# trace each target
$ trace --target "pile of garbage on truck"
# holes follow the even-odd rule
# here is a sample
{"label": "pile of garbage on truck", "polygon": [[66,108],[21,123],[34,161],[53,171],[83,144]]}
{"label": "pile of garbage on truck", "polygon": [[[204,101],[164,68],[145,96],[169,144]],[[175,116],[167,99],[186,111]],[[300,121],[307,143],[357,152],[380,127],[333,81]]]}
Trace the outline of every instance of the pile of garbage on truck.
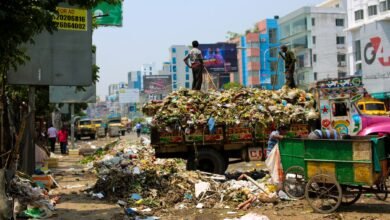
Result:
{"label": "pile of garbage on truck", "polygon": [[209,119],[213,118],[217,124],[239,124],[244,121],[248,122],[259,123],[266,125],[273,123],[286,125],[292,122],[304,122],[309,120],[318,118],[319,116],[315,109],[315,100],[312,94],[300,89],[291,89],[286,86],[277,91],[263,90],[255,88],[240,88],[221,91],[210,91],[206,93],[199,91],[185,89],[181,89],[173,92],[162,101],[153,101],[144,105],[142,110],[145,115],[154,116],[153,125],[164,128],[163,127],[178,123],[183,127],[203,125],[207,124]]}
{"label": "pile of garbage on truck", "polygon": [[154,212],[173,207],[177,209],[200,208],[223,208],[227,206],[243,209],[247,209],[254,205],[264,203],[273,203],[278,201],[280,195],[277,194],[276,186],[270,182],[272,182],[268,172],[260,170],[255,170],[239,173],[231,173],[224,175],[219,175],[197,171],[186,171],[184,161],[180,159],[155,159],[153,149],[150,145],[150,141],[144,139],[143,144],[131,144],[125,141],[121,141],[111,148],[102,153],[92,162],[98,176],[96,184],[89,192],[91,196],[116,202],[124,207],[130,214],[133,212]]}

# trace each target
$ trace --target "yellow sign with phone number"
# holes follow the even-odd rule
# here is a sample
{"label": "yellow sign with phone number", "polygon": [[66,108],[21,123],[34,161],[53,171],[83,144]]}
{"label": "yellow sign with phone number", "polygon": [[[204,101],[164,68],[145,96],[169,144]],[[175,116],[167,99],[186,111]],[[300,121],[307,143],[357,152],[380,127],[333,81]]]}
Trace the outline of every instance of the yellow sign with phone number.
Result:
{"label": "yellow sign with phone number", "polygon": [[83,9],[67,8],[61,7],[57,7],[58,14],[54,19],[54,21],[56,25],[59,30],[81,31],[87,31],[87,10]]}

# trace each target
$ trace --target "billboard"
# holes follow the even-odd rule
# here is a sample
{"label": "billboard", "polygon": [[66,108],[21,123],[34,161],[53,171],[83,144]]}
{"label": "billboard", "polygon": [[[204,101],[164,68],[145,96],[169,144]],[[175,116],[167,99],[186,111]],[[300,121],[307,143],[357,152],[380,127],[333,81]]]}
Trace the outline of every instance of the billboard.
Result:
{"label": "billboard", "polygon": [[26,85],[40,85],[63,86],[88,86],[92,84],[92,27],[91,14],[85,9],[81,9],[62,4],[57,8],[58,14],[54,20],[59,30],[50,34],[46,30],[34,37],[35,44],[25,44],[26,54],[31,58],[24,65],[20,65],[16,71],[11,70],[7,74],[7,80],[9,84]]}
{"label": "billboard", "polygon": [[78,90],[76,86],[50,86],[49,89],[49,102],[52,103],[95,103],[96,101],[96,85],[94,84],[91,86],[83,87],[84,90]]}
{"label": "billboard", "polygon": [[215,44],[199,44],[199,48],[202,52],[203,57],[205,66],[210,73],[217,73],[234,72],[238,72],[237,51],[236,44],[224,43],[217,43]]}
{"label": "billboard", "polygon": [[172,82],[171,75],[145,75],[143,80],[144,86],[144,93],[149,95],[152,94],[169,94],[172,90]]}
{"label": "billboard", "polygon": [[101,2],[91,11],[93,11],[93,15],[96,20],[96,24],[98,25],[105,26],[122,26],[122,3],[114,4],[110,4],[106,2]]}
{"label": "billboard", "polygon": [[140,91],[137,89],[119,89],[119,103],[123,104],[128,103],[138,103],[140,99]]}
{"label": "billboard", "polygon": [[360,40],[362,64],[363,80],[365,87],[369,93],[379,93],[390,92],[390,22],[383,21],[379,21],[374,23],[366,25],[365,27],[360,29]]}

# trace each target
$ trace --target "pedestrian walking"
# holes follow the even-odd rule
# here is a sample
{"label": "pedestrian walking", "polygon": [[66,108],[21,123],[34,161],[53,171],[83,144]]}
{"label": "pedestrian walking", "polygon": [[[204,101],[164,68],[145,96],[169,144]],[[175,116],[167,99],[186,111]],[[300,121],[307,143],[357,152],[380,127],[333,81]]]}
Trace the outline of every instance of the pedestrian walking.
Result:
{"label": "pedestrian walking", "polygon": [[286,80],[285,85],[289,87],[290,88],[296,88],[295,80],[294,79],[295,65],[296,59],[294,53],[288,49],[286,45],[282,45],[281,48],[282,52],[279,52],[280,57],[281,56],[285,63],[285,78]]}
{"label": "pedestrian walking", "polygon": [[139,123],[136,124],[136,129],[137,137],[140,137],[141,133],[141,131],[142,125]]}
{"label": "pedestrian walking", "polygon": [[51,124],[50,123],[48,130],[48,137],[51,149],[51,153],[52,151],[54,154],[55,149],[55,145],[57,138],[57,129]]}
{"label": "pedestrian walking", "polygon": [[202,52],[198,49],[199,44],[198,41],[193,41],[192,44],[193,48],[191,49],[189,53],[184,59],[185,64],[190,68],[192,69],[193,77],[192,90],[201,90],[203,73],[203,69],[204,69]]}
{"label": "pedestrian walking", "polygon": [[58,140],[60,144],[61,154],[63,154],[63,155],[67,154],[68,137],[68,133],[69,134],[67,130],[65,124],[60,131],[58,133]]}

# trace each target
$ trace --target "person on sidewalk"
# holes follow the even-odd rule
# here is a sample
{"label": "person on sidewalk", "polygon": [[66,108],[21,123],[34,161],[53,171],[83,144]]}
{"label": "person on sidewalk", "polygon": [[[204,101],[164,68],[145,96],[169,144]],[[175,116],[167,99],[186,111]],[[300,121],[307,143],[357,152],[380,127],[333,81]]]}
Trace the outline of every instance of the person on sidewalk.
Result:
{"label": "person on sidewalk", "polygon": [[[290,88],[296,88],[295,80],[294,79],[295,65],[296,59],[294,53],[288,49],[286,45],[280,46],[283,53],[279,52],[279,54],[285,62],[285,78],[286,80],[285,85],[289,87]],[[284,52],[284,56],[283,54]]]}
{"label": "person on sidewalk", "polygon": [[[184,59],[185,65],[192,69],[193,77],[192,90],[201,90],[203,73],[203,69],[204,69],[202,52],[198,49],[199,44],[198,41],[193,41],[192,44],[193,48],[191,49],[189,53]],[[190,63],[188,61],[189,59]]]}
{"label": "person on sidewalk", "polygon": [[141,131],[142,127],[141,123],[137,123],[136,125],[136,129],[137,137],[139,138],[141,134]]}
{"label": "person on sidewalk", "polygon": [[57,129],[51,124],[50,123],[48,130],[48,137],[51,149],[51,152],[55,153],[55,145],[57,138]]}
{"label": "person on sidewalk", "polygon": [[60,144],[61,154],[65,155],[66,154],[67,154],[68,135],[68,132],[65,125],[64,125],[60,131],[58,133],[58,140]]}

